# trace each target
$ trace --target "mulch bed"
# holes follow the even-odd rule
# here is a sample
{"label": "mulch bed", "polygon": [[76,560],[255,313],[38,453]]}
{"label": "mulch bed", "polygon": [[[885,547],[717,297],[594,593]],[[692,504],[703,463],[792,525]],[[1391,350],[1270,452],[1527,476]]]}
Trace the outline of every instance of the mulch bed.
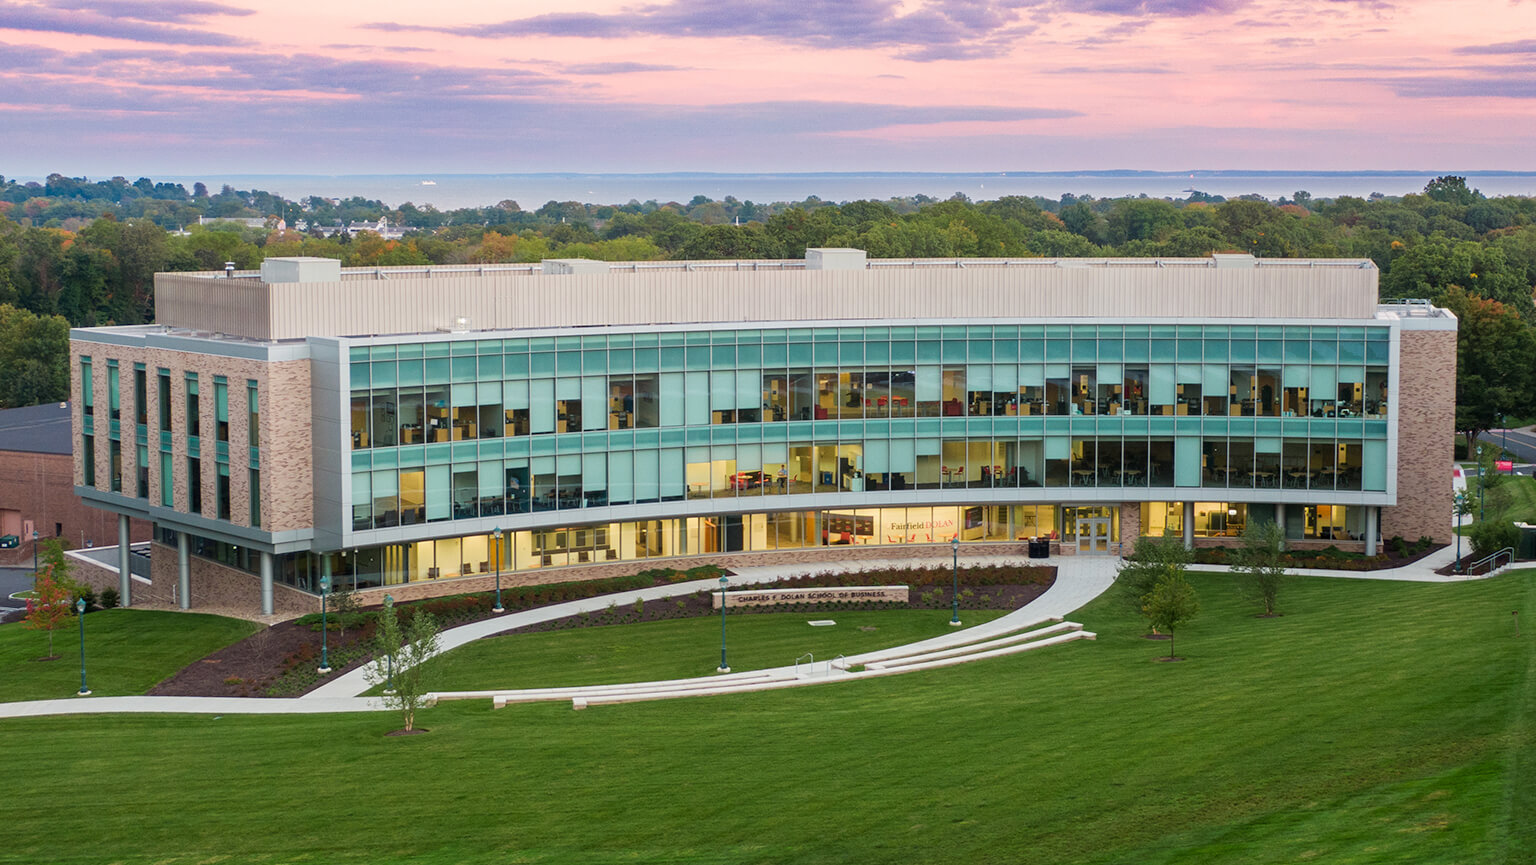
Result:
{"label": "mulch bed", "polygon": [[[1420,560],[1450,545],[1446,543],[1437,543],[1419,551],[1401,555],[1393,548],[1384,545],[1383,552],[1374,557],[1311,555],[1305,550],[1297,551],[1284,562],[1287,569],[1316,569],[1350,571],[1370,571],[1397,568]],[[1217,550],[1230,552],[1231,548],[1196,548],[1194,560],[1195,564],[1232,564],[1230,556],[1218,554]]]}
{"label": "mulch bed", "polygon": [[[301,696],[326,681],[365,664],[369,658],[363,650],[373,636],[373,623],[348,629],[344,638],[332,628],[328,642],[332,672],[324,678],[313,673],[320,661],[321,635],[317,628],[292,621],[278,623],[191,664],[149,690],[150,695],[185,696]],[[599,612],[574,615],[502,633],[525,633],[719,615],[708,592],[646,602],[642,605],[611,606]],[[1043,581],[1024,584],[965,585],[962,578],[962,609],[1017,609],[1042,595],[1056,579],[1054,566],[1036,572]],[[838,604],[790,605],[733,609],[729,615],[747,615],[766,612],[834,612],[840,609],[877,609],[891,604]],[[951,597],[947,583],[942,590],[913,584],[907,609],[951,609]],[[823,579],[814,574],[790,584],[902,584],[896,581],[886,582],[877,574],[856,574]],[[492,617],[473,614],[444,624],[446,628]],[[846,583],[849,576],[865,578],[863,583]]]}
{"label": "mulch bed", "polygon": [[[1454,562],[1435,571],[1438,575],[1447,576],[1463,576],[1468,577],[1484,575],[1497,568],[1512,563],[1501,561],[1482,565],[1474,571],[1471,566],[1484,557],[1470,552],[1458,562]],[[1458,563],[1461,568],[1458,572]]]}

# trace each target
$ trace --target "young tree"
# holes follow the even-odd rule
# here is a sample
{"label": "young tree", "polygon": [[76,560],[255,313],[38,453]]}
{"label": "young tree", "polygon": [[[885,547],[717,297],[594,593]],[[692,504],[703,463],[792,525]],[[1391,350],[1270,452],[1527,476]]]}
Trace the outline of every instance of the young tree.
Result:
{"label": "young tree", "polygon": [[382,696],[386,705],[402,712],[405,732],[414,731],[415,712],[424,706],[429,687],[430,674],[424,663],[439,651],[439,627],[434,617],[419,607],[415,608],[403,629],[400,624],[398,615],[391,603],[387,602],[379,617],[374,640],[375,663],[368,668],[367,679],[373,684],[389,684],[393,687]]}
{"label": "young tree", "polygon": [[[1162,577],[1171,574],[1183,574],[1185,568],[1192,560],[1192,551],[1185,547],[1181,536],[1166,532],[1162,537],[1146,537],[1138,539],[1134,552],[1121,563],[1116,578],[1116,583],[1126,604],[1137,613],[1145,613],[1145,600]],[[1156,634],[1156,624],[1149,618],[1149,624]]]}
{"label": "young tree", "polygon": [[1236,553],[1234,572],[1242,576],[1246,593],[1262,603],[1265,616],[1276,616],[1276,600],[1285,572],[1284,545],[1284,529],[1276,522],[1259,523],[1250,521],[1243,534],[1241,544]]}
{"label": "young tree", "polygon": [[53,637],[54,631],[67,625],[74,614],[72,607],[74,596],[73,587],[65,580],[61,581],[56,575],[51,565],[35,576],[33,596],[27,603],[27,611],[24,621],[27,628],[33,630],[43,630],[48,632],[48,654],[44,660],[51,660],[57,658],[53,651]]}
{"label": "young tree", "polygon": [[1155,629],[1160,629],[1168,633],[1170,648],[1169,659],[1174,658],[1173,645],[1173,636],[1176,629],[1193,618],[1198,613],[1199,605],[1195,591],[1180,572],[1168,572],[1161,577],[1145,600],[1143,610]]}
{"label": "young tree", "polygon": [[344,638],[347,624],[357,616],[359,609],[355,593],[350,589],[340,588],[330,592],[328,598],[330,610],[336,621],[339,632],[339,638]]}

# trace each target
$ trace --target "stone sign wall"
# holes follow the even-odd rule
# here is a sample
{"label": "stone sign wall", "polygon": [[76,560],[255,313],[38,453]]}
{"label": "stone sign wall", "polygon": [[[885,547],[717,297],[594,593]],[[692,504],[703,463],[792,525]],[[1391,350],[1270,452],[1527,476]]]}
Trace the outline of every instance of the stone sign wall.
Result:
{"label": "stone sign wall", "polygon": [[[727,603],[730,607],[839,602],[865,602],[908,603],[910,589],[906,586],[872,586],[868,587],[843,587],[821,588],[743,590],[731,591]],[[721,604],[721,593],[717,591],[712,593],[714,609],[719,609]]]}

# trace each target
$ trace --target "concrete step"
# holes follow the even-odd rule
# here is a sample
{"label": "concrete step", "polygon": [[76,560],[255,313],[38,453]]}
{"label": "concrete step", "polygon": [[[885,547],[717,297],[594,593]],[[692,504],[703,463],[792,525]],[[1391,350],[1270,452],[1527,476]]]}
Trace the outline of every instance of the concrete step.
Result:
{"label": "concrete step", "polygon": [[1083,626],[1079,623],[1062,621],[1044,627],[995,639],[969,644],[954,648],[899,657],[884,661],[866,662],[865,669],[886,669],[923,663],[932,660],[971,655],[981,655],[998,648],[1031,642],[1073,631],[1081,631]]}
{"label": "concrete step", "polygon": [[701,687],[688,689],[670,688],[571,697],[573,709],[581,710],[593,706],[701,696],[710,696],[763,691],[900,674],[920,670],[951,666],[972,661],[1009,655],[1083,639],[1096,640],[1096,634],[1084,631],[1075,623],[1068,623],[1076,626],[1053,635],[974,652],[964,652],[941,658],[937,657],[878,668],[866,667],[864,672],[850,672],[816,678],[794,677],[723,683],[707,679]]}

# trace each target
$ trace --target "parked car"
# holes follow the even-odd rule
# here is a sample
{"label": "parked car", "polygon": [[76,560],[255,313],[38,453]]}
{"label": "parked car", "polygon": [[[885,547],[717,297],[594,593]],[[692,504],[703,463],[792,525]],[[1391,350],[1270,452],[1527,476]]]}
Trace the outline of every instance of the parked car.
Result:
{"label": "parked car", "polygon": [[20,543],[20,539],[17,535],[7,534],[0,537],[0,549],[10,549],[19,547]]}

